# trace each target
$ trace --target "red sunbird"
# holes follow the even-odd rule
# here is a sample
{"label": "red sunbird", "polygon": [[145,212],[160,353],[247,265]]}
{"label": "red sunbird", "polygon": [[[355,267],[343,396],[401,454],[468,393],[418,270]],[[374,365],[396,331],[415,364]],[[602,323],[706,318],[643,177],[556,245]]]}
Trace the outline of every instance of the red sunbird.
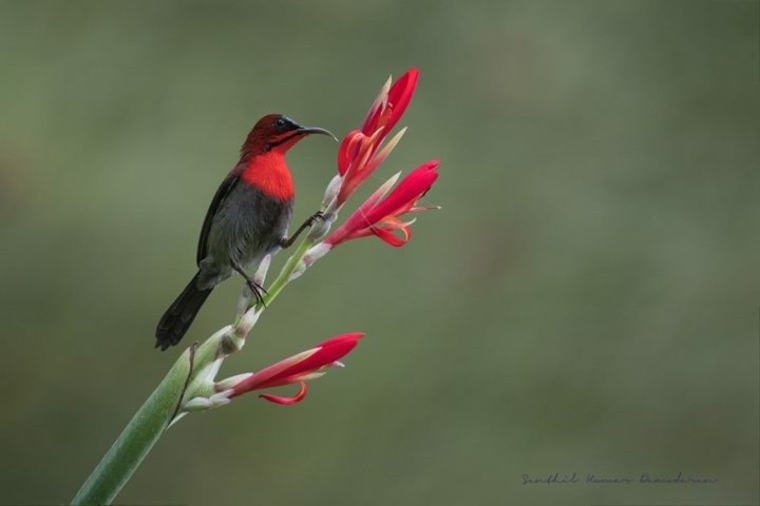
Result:
{"label": "red sunbird", "polygon": [[323,128],[304,127],[284,115],[270,114],[260,119],[249,133],[241,149],[240,160],[222,182],[212,200],[200,233],[196,259],[198,271],[187,286],[166,311],[158,324],[156,331],[156,346],[164,350],[178,343],[184,335],[213,288],[236,272],[244,277],[248,287],[257,300],[263,303],[262,289],[243,268],[258,265],[267,254],[291,245],[302,231],[320,217],[320,212],[313,215],[289,238],[287,232],[292,216],[294,201],[294,189],[291,174],[285,159],[286,152],[301,139],[311,134],[334,135]]}

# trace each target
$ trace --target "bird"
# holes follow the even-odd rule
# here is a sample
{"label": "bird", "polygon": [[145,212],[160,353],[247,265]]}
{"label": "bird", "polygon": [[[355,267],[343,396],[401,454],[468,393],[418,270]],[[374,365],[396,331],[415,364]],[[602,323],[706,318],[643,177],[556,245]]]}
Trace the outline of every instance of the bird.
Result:
{"label": "bird", "polygon": [[239,161],[223,180],[213,197],[201,229],[197,247],[196,262],[198,270],[186,287],[164,313],[156,328],[156,347],[163,351],[177,344],[187,331],[207,298],[215,287],[236,272],[243,276],[253,296],[263,304],[262,288],[243,269],[258,264],[266,255],[290,246],[302,232],[320,218],[321,213],[317,212],[304,222],[291,237],[286,236],[293,213],[295,191],[285,155],[298,141],[312,134],[328,135],[337,140],[330,131],[317,127],[304,127],[283,114],[268,114],[257,121],[241,147]]}

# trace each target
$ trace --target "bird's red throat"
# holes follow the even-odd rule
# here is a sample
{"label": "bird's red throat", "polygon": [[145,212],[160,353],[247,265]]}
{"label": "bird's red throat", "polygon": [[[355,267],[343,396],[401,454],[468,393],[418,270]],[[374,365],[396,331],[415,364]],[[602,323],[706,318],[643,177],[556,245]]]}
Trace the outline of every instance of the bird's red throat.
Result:
{"label": "bird's red throat", "polygon": [[284,154],[274,151],[252,157],[242,175],[242,179],[249,184],[255,187],[268,196],[275,198],[282,201],[291,200],[294,198],[294,189],[292,177],[286,163]]}

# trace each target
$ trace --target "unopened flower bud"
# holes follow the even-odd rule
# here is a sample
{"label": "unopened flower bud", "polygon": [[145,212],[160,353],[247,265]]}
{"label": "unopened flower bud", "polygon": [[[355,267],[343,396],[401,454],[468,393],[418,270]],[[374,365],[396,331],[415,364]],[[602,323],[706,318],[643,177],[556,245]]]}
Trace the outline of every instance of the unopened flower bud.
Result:
{"label": "unopened flower bud", "polygon": [[246,337],[252,328],[257,322],[262,311],[259,310],[258,306],[255,305],[245,312],[236,325],[234,333],[236,337],[243,339]]}
{"label": "unopened flower bud", "polygon": [[328,209],[335,200],[342,185],[343,181],[343,177],[338,173],[330,182],[326,188],[325,193],[323,197],[322,205],[323,209]]}
{"label": "unopened flower bud", "polygon": [[265,280],[272,258],[272,254],[267,254],[261,261],[257,270],[253,278],[255,283],[260,286],[264,285]]}
{"label": "unopened flower bud", "polygon": [[307,267],[306,263],[305,262],[303,258],[290,275],[288,279],[288,282],[292,281],[299,278],[305,271]]}
{"label": "unopened flower bud", "polygon": [[327,254],[331,250],[332,246],[330,244],[322,242],[310,248],[304,255],[303,260],[307,267],[313,264],[317,260],[321,258]]}

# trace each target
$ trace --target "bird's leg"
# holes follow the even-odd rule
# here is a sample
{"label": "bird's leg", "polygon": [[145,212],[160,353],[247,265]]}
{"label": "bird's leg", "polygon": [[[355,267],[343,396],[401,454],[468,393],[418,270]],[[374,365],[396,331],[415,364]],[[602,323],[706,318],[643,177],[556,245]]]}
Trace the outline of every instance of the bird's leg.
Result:
{"label": "bird's leg", "polygon": [[266,306],[262,293],[269,295],[267,291],[260,285],[255,282],[243,269],[241,266],[231,259],[230,258],[231,267],[243,277],[246,281],[248,287],[258,303],[261,303],[265,308]]}
{"label": "bird's leg", "polygon": [[318,211],[306,220],[296,231],[290,238],[283,237],[280,241],[279,245],[284,249],[290,247],[296,240],[301,233],[305,230],[310,227],[318,220],[324,220],[324,214],[322,211]]}

